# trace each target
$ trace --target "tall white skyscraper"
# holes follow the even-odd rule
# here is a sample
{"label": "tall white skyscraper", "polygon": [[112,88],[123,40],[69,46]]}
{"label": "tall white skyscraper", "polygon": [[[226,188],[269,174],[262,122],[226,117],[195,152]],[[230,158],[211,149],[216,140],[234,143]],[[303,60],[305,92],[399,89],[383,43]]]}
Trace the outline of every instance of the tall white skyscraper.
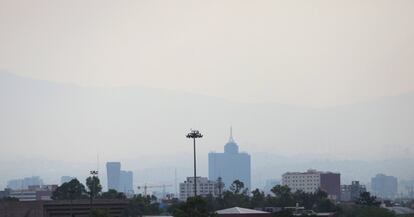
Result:
{"label": "tall white skyscraper", "polygon": [[224,184],[224,188],[229,188],[232,183],[236,180],[240,180],[244,183],[245,187],[251,190],[251,158],[249,154],[239,152],[239,148],[232,135],[232,129],[230,129],[230,136],[229,141],[225,144],[224,149],[224,153],[209,153],[209,180],[217,180],[220,176]]}

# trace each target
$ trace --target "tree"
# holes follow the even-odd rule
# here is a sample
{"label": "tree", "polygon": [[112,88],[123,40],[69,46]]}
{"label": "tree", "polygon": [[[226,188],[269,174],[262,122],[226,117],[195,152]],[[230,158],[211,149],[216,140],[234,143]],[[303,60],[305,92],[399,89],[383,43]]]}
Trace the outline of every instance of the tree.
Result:
{"label": "tree", "polygon": [[221,177],[218,177],[217,181],[218,195],[219,198],[222,198],[223,194],[223,189],[225,185],[224,184]]}
{"label": "tree", "polygon": [[245,207],[250,207],[250,199],[248,195],[248,189],[244,188],[244,183],[238,180],[236,180],[230,185],[230,190],[224,191],[223,196],[223,202],[224,208],[232,207],[236,206]]}
{"label": "tree", "polygon": [[52,194],[52,199],[57,200],[70,200],[81,199],[86,198],[85,193],[86,193],[85,186],[76,179],[72,179],[71,181],[64,183],[55,190]]}
{"label": "tree", "polygon": [[323,199],[319,199],[316,203],[315,211],[320,212],[333,212],[337,211],[337,209],[334,203],[330,200],[326,198],[321,198]]}
{"label": "tree", "polygon": [[340,217],[388,217],[395,217],[395,214],[390,211],[386,209],[373,206],[352,205],[350,206],[340,206],[336,216]]}
{"label": "tree", "polygon": [[196,197],[192,197],[188,198],[186,202],[179,205],[178,206],[173,212],[173,216],[176,217],[211,217],[216,216],[216,214],[209,212],[208,208],[207,207],[207,203],[202,197],[198,196]]}
{"label": "tree", "polygon": [[88,188],[88,193],[91,199],[92,198],[96,198],[102,190],[102,186],[101,186],[99,178],[96,176],[91,176],[86,179],[86,184]]}
{"label": "tree", "polygon": [[156,215],[160,214],[159,203],[156,203],[157,199],[155,196],[151,196],[147,195],[148,196],[143,196],[140,194],[138,195],[133,197],[130,201],[127,208],[124,213],[123,216],[132,217],[134,217],[146,215]]}
{"label": "tree", "polygon": [[291,195],[291,190],[288,186],[284,185],[278,185],[274,186],[271,190],[271,192],[277,197],[290,197]]}
{"label": "tree", "polygon": [[329,199],[328,198],[328,193],[325,191],[321,189],[318,189],[316,193],[314,194],[315,200],[315,211],[320,212],[333,212],[337,211],[337,208],[333,202]]}
{"label": "tree", "polygon": [[271,189],[272,193],[277,197],[275,199],[276,203],[275,205],[282,207],[293,206],[295,205],[295,201],[294,200],[292,192],[291,194],[291,190],[288,186],[284,185],[276,185]]}
{"label": "tree", "polygon": [[287,209],[283,209],[285,210],[282,210],[279,212],[273,214],[274,217],[292,217],[293,215],[292,210]]}
{"label": "tree", "polygon": [[239,180],[235,180],[231,185],[230,187],[230,191],[231,191],[235,194],[246,194],[248,190],[244,188],[244,183]]}
{"label": "tree", "polygon": [[92,217],[111,217],[108,211],[109,210],[103,209],[96,209],[92,210],[89,216]]}
{"label": "tree", "polygon": [[357,204],[368,206],[375,206],[379,207],[380,203],[381,202],[377,201],[375,196],[371,196],[369,192],[364,192],[362,193],[361,193],[357,201]]}
{"label": "tree", "polygon": [[126,196],[121,192],[117,192],[117,191],[113,189],[109,189],[108,191],[101,194],[100,198],[105,199],[126,199]]}
{"label": "tree", "polygon": [[316,201],[317,203],[317,198],[316,194],[311,193],[307,193],[301,190],[299,190],[292,194],[295,202],[298,203],[306,209],[310,209],[309,210],[314,208]]}
{"label": "tree", "polygon": [[264,192],[259,190],[260,189],[255,189],[255,190],[250,193],[252,193],[251,202],[251,207],[256,208],[263,208],[265,205],[265,196]]}

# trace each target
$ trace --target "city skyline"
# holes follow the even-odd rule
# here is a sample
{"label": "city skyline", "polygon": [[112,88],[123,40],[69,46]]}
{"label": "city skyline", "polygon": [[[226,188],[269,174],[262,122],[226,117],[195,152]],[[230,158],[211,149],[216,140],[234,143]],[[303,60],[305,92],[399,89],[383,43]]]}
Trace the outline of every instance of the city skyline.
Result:
{"label": "city skyline", "polygon": [[179,217],[240,215],[287,216],[311,215],[320,216],[387,216],[414,215],[414,30],[414,0],[311,0],[246,0],[126,0],[112,1],[90,0],[0,0],[0,217],[21,216],[35,217],[59,215],[74,216],[125,217],[161,215]]}
{"label": "city skyline", "polygon": [[[0,139],[3,144],[9,144],[0,154],[1,168],[6,177],[23,177],[35,174],[53,182],[60,183],[58,179],[48,174],[87,176],[90,169],[104,169],[104,164],[97,165],[96,158],[98,154],[102,162],[122,159],[135,173],[148,178],[136,180],[141,183],[163,182],[171,184],[174,175],[171,171],[177,169],[179,178],[185,178],[190,168],[181,159],[187,159],[191,154],[187,140],[181,136],[191,128],[197,128],[207,133],[198,146],[200,175],[207,176],[207,152],[222,149],[222,143],[228,139],[228,126],[233,125],[244,150],[250,153],[256,159],[252,169],[252,175],[258,177],[252,186],[259,186],[272,177],[265,172],[273,169],[276,176],[282,174],[284,170],[305,170],[311,167],[323,170],[342,170],[345,177],[355,177],[363,181],[368,181],[372,175],[381,172],[401,177],[408,180],[413,179],[414,175],[405,165],[410,165],[413,161],[412,148],[413,134],[409,133],[413,126],[414,95],[404,95],[347,106],[328,109],[313,109],[274,104],[242,104],[209,97],[159,91],[151,89],[125,89],[87,88],[59,83],[35,80],[14,75],[0,73],[0,96],[6,104],[0,109],[3,120],[0,125],[3,135]],[[19,151],[27,149],[29,145],[37,148],[29,153]],[[161,130],[165,134],[162,138],[155,135]],[[14,156],[19,156],[19,164],[14,164]],[[3,187],[7,184],[4,177],[0,183]],[[177,125],[171,128],[167,123],[173,122]],[[196,108],[199,113],[189,113]],[[68,154],[73,154],[73,158],[67,158]],[[32,108],[24,111],[18,108]],[[168,160],[174,159],[173,166]],[[15,165],[8,168],[4,165]],[[57,168],[65,168],[66,172]],[[359,168],[355,172],[351,168]]]}

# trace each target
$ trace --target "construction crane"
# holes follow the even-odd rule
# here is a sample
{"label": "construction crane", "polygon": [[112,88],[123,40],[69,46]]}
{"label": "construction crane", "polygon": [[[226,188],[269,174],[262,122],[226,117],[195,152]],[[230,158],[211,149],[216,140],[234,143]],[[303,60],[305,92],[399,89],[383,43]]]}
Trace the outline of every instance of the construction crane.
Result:
{"label": "construction crane", "polygon": [[167,185],[168,184],[160,185],[148,185],[146,184],[142,186],[137,186],[138,190],[143,189],[144,193],[144,196],[147,196],[147,189],[154,188],[162,188],[163,190],[163,196],[165,199],[166,191],[166,187],[171,187],[173,186],[169,184]]}

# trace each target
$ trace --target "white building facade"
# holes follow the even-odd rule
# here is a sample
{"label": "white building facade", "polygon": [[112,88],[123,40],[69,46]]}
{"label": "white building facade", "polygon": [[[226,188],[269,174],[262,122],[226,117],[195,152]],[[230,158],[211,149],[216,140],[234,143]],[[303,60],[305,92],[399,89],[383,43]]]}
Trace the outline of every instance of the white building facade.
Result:
{"label": "white building facade", "polygon": [[320,172],[318,172],[314,170],[307,170],[309,171],[303,173],[299,172],[288,172],[282,175],[282,185],[286,185],[290,188],[292,192],[295,192],[300,190],[307,193],[313,193],[317,191],[320,187]]}
{"label": "white building facade", "polygon": [[301,191],[308,193],[315,193],[319,188],[327,193],[329,198],[335,200],[339,200],[341,195],[340,178],[340,174],[338,173],[326,172],[322,172],[314,170],[309,170],[305,172],[288,172],[282,175],[282,185],[286,185],[290,188],[292,192]]}
{"label": "white building facade", "polygon": [[[207,196],[211,194],[213,197],[217,196],[218,192],[218,186],[216,181],[208,180],[208,178],[206,177],[196,177],[197,191],[197,195],[200,196]],[[192,177],[187,177],[186,181],[183,181],[185,182],[179,184],[179,190],[180,188],[179,195],[179,199],[182,201],[186,201],[188,197],[193,197],[194,195],[194,178]]]}

